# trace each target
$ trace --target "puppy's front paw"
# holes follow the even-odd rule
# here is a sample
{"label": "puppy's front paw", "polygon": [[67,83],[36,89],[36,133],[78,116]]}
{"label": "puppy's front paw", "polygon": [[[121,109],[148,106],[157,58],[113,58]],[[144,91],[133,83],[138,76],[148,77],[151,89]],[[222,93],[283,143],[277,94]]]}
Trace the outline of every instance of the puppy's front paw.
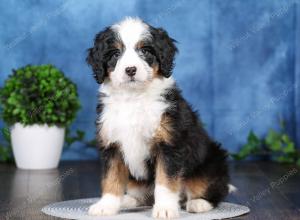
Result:
{"label": "puppy's front paw", "polygon": [[113,215],[117,214],[120,208],[120,198],[117,197],[112,195],[104,195],[98,202],[90,206],[88,212],[89,215],[100,216],[104,216]]}
{"label": "puppy's front paw", "polygon": [[160,204],[155,204],[153,208],[152,216],[155,218],[162,219],[169,219],[178,218],[179,216],[179,208],[176,206],[168,206]]}

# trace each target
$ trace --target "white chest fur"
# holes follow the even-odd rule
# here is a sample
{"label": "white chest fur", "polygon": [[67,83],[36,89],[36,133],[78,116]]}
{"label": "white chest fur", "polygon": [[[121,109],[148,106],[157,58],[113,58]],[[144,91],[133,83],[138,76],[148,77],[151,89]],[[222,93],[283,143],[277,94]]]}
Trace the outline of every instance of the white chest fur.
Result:
{"label": "white chest fur", "polygon": [[[135,93],[125,92],[111,93],[102,99],[104,106],[102,113],[99,119],[102,124],[102,128],[105,132],[105,136],[109,143],[119,142],[123,154],[124,160],[130,171],[131,175],[139,179],[143,179],[147,174],[147,170],[145,166],[145,160],[149,157],[150,151],[150,142],[154,135],[156,130],[160,124],[161,116],[169,105],[162,100],[160,88],[159,90],[151,90],[145,93]],[[105,93],[105,88],[101,91]],[[166,89],[162,87],[161,89]]]}

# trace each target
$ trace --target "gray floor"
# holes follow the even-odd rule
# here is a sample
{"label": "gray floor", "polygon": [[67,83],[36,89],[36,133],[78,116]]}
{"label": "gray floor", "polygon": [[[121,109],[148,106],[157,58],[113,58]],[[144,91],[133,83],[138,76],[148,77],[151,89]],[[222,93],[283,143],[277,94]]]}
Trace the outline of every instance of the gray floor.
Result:
{"label": "gray floor", "polygon": [[[100,165],[96,162],[63,162],[57,170],[39,171],[32,171],[18,170],[12,165],[0,164],[0,219],[58,219],[56,218],[47,216],[40,211],[42,207],[54,202],[82,198],[98,197],[100,193],[99,186],[100,181],[99,176]],[[237,193],[228,196],[227,201],[248,206],[251,210],[250,214],[234,219],[300,219],[300,175],[299,168],[291,165],[279,165],[274,163],[260,162],[249,162],[234,163],[230,163],[232,183],[240,189]]]}

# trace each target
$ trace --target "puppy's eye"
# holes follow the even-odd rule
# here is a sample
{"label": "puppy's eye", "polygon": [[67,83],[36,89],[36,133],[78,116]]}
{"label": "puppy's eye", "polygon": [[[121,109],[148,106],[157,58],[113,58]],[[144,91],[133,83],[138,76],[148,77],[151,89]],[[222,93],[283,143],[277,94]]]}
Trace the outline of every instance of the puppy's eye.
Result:
{"label": "puppy's eye", "polygon": [[147,54],[148,52],[146,49],[142,48],[141,51],[143,54]]}
{"label": "puppy's eye", "polygon": [[121,54],[119,51],[115,51],[112,56],[115,58],[119,58]]}
{"label": "puppy's eye", "polygon": [[143,55],[147,55],[151,54],[151,49],[147,47],[144,47],[140,49],[140,51]]}

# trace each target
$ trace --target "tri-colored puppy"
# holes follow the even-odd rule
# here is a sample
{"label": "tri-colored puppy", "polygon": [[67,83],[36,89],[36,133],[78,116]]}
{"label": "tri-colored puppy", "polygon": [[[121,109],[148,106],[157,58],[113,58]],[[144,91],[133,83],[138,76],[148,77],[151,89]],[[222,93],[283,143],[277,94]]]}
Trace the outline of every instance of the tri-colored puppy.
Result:
{"label": "tri-colored puppy", "polygon": [[100,200],[89,208],[89,215],[114,215],[123,207],[134,207],[154,204],[153,211],[153,218],[174,218],[179,216],[179,209],[181,204],[189,212],[205,212],[216,206],[227,195],[229,190],[228,183],[229,179],[226,161],[226,152],[219,147],[221,146],[208,136],[196,114],[182,96],[174,80],[171,76],[174,65],[174,57],[177,51],[174,40],[168,36],[167,32],[161,28],[155,28],[136,18],[126,18],[126,19],[104,30],[96,35],[93,47],[88,50],[87,62],[92,67],[96,80],[100,84],[97,126],[97,138],[99,142],[103,164],[102,179],[102,196]]}

